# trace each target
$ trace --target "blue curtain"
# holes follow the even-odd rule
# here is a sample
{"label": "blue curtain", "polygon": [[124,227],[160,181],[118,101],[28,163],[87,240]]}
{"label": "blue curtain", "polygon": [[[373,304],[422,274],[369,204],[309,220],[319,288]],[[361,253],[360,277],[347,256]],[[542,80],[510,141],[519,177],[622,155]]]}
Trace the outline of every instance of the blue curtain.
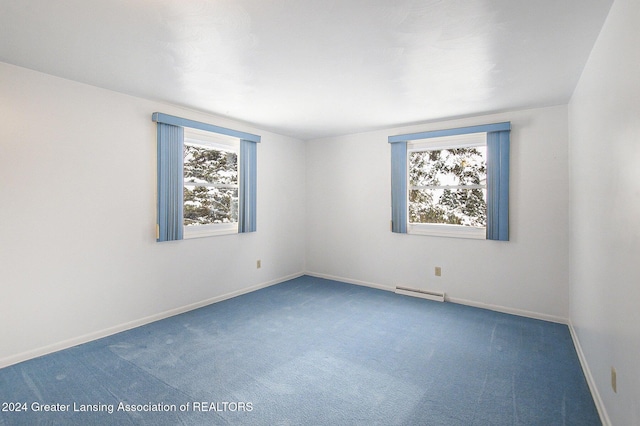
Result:
{"label": "blue curtain", "polygon": [[184,132],[182,127],[157,122],[157,162],[158,206],[157,241],[181,240],[183,236],[183,154]]}
{"label": "blue curtain", "polygon": [[509,241],[509,163],[510,141],[510,131],[487,132],[487,239],[505,241]]}
{"label": "blue curtain", "polygon": [[407,233],[407,222],[408,218],[407,207],[407,141],[391,142],[391,186],[392,208],[392,232],[399,233]]}
{"label": "blue curtain", "polygon": [[257,177],[257,142],[242,139],[240,143],[239,188],[239,208],[238,233],[256,232],[256,207],[257,199],[256,195]]}

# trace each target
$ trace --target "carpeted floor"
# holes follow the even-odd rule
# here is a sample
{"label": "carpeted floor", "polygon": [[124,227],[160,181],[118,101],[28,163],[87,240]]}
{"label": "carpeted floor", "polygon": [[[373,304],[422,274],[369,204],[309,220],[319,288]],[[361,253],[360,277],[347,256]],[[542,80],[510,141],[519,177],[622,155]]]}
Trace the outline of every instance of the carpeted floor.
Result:
{"label": "carpeted floor", "polygon": [[306,276],[116,335],[25,362],[0,370],[0,425],[71,424],[234,425],[601,425],[571,339],[567,326],[448,303],[433,302],[368,288]]}

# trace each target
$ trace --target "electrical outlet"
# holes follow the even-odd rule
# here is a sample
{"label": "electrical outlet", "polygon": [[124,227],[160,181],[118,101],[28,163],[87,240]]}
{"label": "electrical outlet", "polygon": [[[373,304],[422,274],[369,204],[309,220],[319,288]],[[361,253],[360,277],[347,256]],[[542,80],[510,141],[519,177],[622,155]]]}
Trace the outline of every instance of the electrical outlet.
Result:
{"label": "electrical outlet", "polygon": [[613,367],[611,367],[611,386],[615,394],[616,392],[617,394],[617,376],[616,369]]}
{"label": "electrical outlet", "polygon": [[436,276],[440,277],[442,273],[441,267],[437,266],[435,268],[435,276]]}
{"label": "electrical outlet", "polygon": [[261,260],[257,260],[256,265],[256,266],[258,269],[261,268]]}

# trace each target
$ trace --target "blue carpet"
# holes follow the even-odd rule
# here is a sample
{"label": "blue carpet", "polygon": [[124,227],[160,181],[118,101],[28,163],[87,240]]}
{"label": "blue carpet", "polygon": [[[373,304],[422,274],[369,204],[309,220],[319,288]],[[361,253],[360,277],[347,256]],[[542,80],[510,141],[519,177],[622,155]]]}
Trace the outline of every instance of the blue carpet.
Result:
{"label": "blue carpet", "polygon": [[0,370],[0,425],[77,425],[97,424],[202,425],[601,425],[582,371],[567,326],[448,303],[440,303],[398,295],[388,292],[305,276],[281,284]]}

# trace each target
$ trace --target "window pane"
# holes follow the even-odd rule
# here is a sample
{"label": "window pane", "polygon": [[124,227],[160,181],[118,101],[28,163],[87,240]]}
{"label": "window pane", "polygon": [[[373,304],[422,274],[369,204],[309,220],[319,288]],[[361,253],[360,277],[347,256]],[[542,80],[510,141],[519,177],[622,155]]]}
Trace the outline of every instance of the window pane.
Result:
{"label": "window pane", "polygon": [[410,152],[409,159],[409,186],[475,185],[486,185],[486,146],[469,148],[454,148],[437,150]]}
{"label": "window pane", "polygon": [[187,144],[185,142],[184,151],[184,173],[185,183],[191,182],[197,183],[231,184],[238,185],[238,156],[236,152]]}
{"label": "window pane", "polygon": [[184,185],[184,224],[185,226],[221,223],[233,223],[238,221],[238,188],[220,188],[189,185]]}
{"label": "window pane", "polygon": [[409,223],[437,223],[481,227],[486,227],[486,189],[478,189],[446,188],[448,189],[413,189],[409,191]]}

